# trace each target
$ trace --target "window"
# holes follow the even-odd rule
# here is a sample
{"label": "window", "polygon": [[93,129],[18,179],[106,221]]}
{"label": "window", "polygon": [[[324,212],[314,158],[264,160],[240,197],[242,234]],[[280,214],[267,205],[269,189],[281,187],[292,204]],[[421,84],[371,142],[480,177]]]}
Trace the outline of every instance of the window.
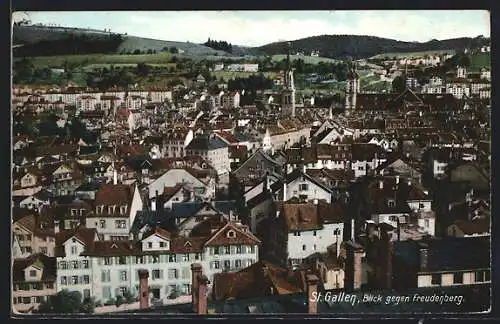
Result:
{"label": "window", "polygon": [[188,262],[190,260],[189,255],[190,254],[183,254],[182,259],[183,262]]}
{"label": "window", "polygon": [[227,237],[230,238],[234,238],[236,235],[236,233],[232,230],[231,230],[227,232]]}
{"label": "window", "polygon": [[117,263],[121,265],[127,264],[127,260],[125,256],[121,256],[117,258],[118,263],[117,261]]}
{"label": "window", "polygon": [[102,299],[105,301],[109,300],[111,297],[111,287],[109,286],[103,286],[102,289]]}
{"label": "window", "polygon": [[241,254],[242,252],[242,246],[241,245],[237,245],[236,248],[236,252],[237,254]]}
{"label": "window", "polygon": [[104,229],[106,228],[106,220],[100,220],[99,223],[99,228]]}
{"label": "window", "polygon": [[249,253],[255,253],[255,246],[251,245],[250,247],[249,245]]}
{"label": "window", "polygon": [[214,254],[217,255],[219,254],[219,247],[214,247]]}
{"label": "window", "polygon": [[388,200],[388,206],[391,207],[395,207],[395,201],[393,199],[389,199],[391,200]]}
{"label": "window", "polygon": [[169,269],[168,272],[168,279],[177,279],[178,277],[178,273],[177,269]]}
{"label": "window", "polygon": [[166,247],[166,243],[164,242],[159,242],[159,247],[162,248]]}
{"label": "window", "polygon": [[127,272],[126,270],[123,270],[119,271],[120,282],[121,281],[126,281],[127,279]]}
{"label": "window", "polygon": [[88,269],[89,267],[89,261],[87,260],[83,260],[82,262],[82,266],[84,269]]}
{"label": "window", "polygon": [[111,281],[110,274],[110,270],[102,270],[101,273],[101,281],[104,282],[109,282]]}
{"label": "window", "polygon": [[424,204],[423,203],[419,203],[419,207],[420,209],[424,208]]}
{"label": "window", "polygon": [[218,261],[214,261],[213,264],[213,268],[215,269],[219,269],[220,267],[220,262]]}
{"label": "window", "polygon": [[135,261],[136,264],[144,264],[144,257],[142,256],[136,256]]}
{"label": "window", "polygon": [[72,268],[73,269],[78,269],[79,267],[78,261],[73,261],[71,262]]}
{"label": "window", "polygon": [[61,279],[61,285],[66,285],[67,284],[67,280],[66,276],[62,276]]}
{"label": "window", "polygon": [[456,284],[462,284],[463,282],[463,273],[454,273],[453,278],[453,283]]}
{"label": "window", "polygon": [[76,255],[78,252],[77,246],[71,246],[71,253],[72,255]]}
{"label": "window", "polygon": [[105,257],[104,260],[104,265],[111,265],[113,264],[112,259],[111,257]]}
{"label": "window", "polygon": [[115,220],[115,228],[120,229],[125,229],[126,227],[126,221],[124,220]]}
{"label": "window", "polygon": [[230,254],[231,253],[230,250],[230,246],[224,246],[224,254]]}
{"label": "window", "polygon": [[47,283],[46,286],[47,289],[53,289],[54,288],[54,284],[52,283]]}
{"label": "window", "polygon": [[42,299],[42,296],[35,296],[34,298],[34,302],[37,303],[41,303]]}
{"label": "window", "polygon": [[194,260],[199,260],[200,258],[200,253],[195,253],[194,258],[196,259]]}
{"label": "window", "polygon": [[29,297],[22,297],[22,300],[23,304],[30,304],[31,302],[31,298]]}
{"label": "window", "polygon": [[153,248],[153,242],[148,242],[148,247],[149,249]]}
{"label": "window", "polygon": [[29,272],[29,276],[32,277],[36,277],[36,270],[30,270]]}
{"label": "window", "polygon": [[84,275],[83,278],[83,284],[88,284],[90,283],[89,276],[90,275]]}
{"label": "window", "polygon": [[315,231],[313,231],[313,236],[316,236],[317,234],[317,232]]}
{"label": "window", "polygon": [[299,190],[302,191],[307,191],[308,189],[308,184],[299,184]]}
{"label": "window", "polygon": [[303,245],[302,248],[303,251],[307,250],[306,249],[306,245]]}
{"label": "window", "polygon": [[313,245],[313,250],[316,250],[316,244]]}
{"label": "window", "polygon": [[302,234],[298,231],[295,231],[294,234],[294,236],[299,236]]}
{"label": "window", "polygon": [[169,257],[169,262],[176,262],[176,254],[170,254]]}
{"label": "window", "polygon": [[78,278],[79,280],[78,276],[72,276],[71,279],[71,284],[75,285],[78,284]]}
{"label": "window", "polygon": [[90,298],[90,289],[84,289],[83,298],[86,299],[86,298]]}
{"label": "window", "polygon": [[160,263],[160,259],[158,255],[152,255],[154,256],[150,256],[152,257],[151,261],[153,264]]}
{"label": "window", "polygon": [[231,260],[224,260],[224,269],[230,269],[231,262],[229,261]]}
{"label": "window", "polygon": [[426,219],[424,221],[424,225],[427,229],[429,226],[429,221],[430,220]]}
{"label": "window", "polygon": [[484,271],[476,271],[475,274],[475,282],[482,282],[486,281],[483,279],[485,279],[485,275]]}
{"label": "window", "polygon": [[161,270],[157,269],[155,270],[153,270],[152,273],[152,278],[153,280],[157,279],[161,279]]}
{"label": "window", "polygon": [[235,260],[235,268],[241,268],[242,262],[241,264],[241,260]]}

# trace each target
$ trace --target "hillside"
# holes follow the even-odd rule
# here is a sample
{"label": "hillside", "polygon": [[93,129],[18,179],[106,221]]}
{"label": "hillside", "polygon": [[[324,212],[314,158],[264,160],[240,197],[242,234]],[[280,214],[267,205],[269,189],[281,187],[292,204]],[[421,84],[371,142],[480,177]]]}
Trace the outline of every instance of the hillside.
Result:
{"label": "hillside", "polygon": [[[397,40],[368,36],[342,35],[322,35],[291,41],[292,52],[302,52],[309,53],[313,51],[319,51],[322,57],[341,59],[351,57],[356,59],[367,58],[380,54],[387,53],[400,53],[432,51],[451,50],[466,48],[474,48],[488,43],[491,39],[482,37],[472,38],[462,38],[443,40],[442,41],[434,40],[425,43],[397,41]],[[286,53],[288,42],[277,42],[262,46],[257,48],[258,52],[263,55],[273,55]]]}
{"label": "hillside", "polygon": [[[74,39],[83,44],[80,38],[90,39],[94,42],[106,42],[111,37],[120,38],[119,41],[107,43],[109,50],[100,52],[110,54],[116,53],[131,52],[137,50],[146,51],[148,50],[161,51],[166,48],[176,47],[188,55],[199,56],[211,55],[214,56],[227,56],[232,55],[222,51],[218,51],[203,45],[194,43],[157,40],[126,35],[122,35],[98,30],[61,27],[52,27],[44,26],[31,25],[27,26],[13,26],[13,45],[23,44],[24,46],[16,49],[14,55],[19,56],[64,55],[74,53],[67,53],[66,49],[56,50],[54,45],[63,44],[70,38]],[[81,46],[78,50],[78,54],[89,54],[98,52],[88,50],[88,46]],[[236,52],[241,53],[245,52],[245,48],[237,47]],[[40,47],[50,47],[52,52],[43,51]]]}

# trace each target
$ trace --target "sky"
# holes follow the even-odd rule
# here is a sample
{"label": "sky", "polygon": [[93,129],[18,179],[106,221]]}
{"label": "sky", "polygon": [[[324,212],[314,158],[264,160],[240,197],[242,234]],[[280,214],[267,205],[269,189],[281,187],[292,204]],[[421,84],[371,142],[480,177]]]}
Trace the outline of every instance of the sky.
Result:
{"label": "sky", "polygon": [[25,18],[27,13],[32,23],[52,24],[68,27],[111,29],[111,31],[136,36],[163,40],[199,43],[203,43],[209,38],[217,40],[224,40],[232,44],[247,46],[257,46],[279,41],[300,39],[310,36],[344,34],[376,36],[404,41],[426,42],[432,39],[440,40],[449,38],[485,36],[490,38],[490,20],[488,11],[480,10],[431,10],[427,11],[407,10],[365,10],[361,11],[180,11],[113,11],[75,12],[65,11],[54,12],[13,12],[13,21]]}

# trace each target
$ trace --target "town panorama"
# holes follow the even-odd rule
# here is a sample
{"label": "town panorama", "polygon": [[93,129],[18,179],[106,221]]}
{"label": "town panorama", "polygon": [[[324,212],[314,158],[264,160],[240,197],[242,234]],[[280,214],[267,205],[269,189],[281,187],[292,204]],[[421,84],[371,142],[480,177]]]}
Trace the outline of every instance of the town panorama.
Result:
{"label": "town panorama", "polygon": [[13,25],[12,141],[11,307],[14,314],[92,313],[97,314],[311,314],[337,316],[365,313],[485,312],[490,308],[491,269],[490,250],[490,113],[491,105],[490,38],[481,36],[415,43],[371,36],[336,35],[284,40],[257,47],[242,47],[214,36],[203,43],[154,40],[106,30],[34,22],[26,12]]}

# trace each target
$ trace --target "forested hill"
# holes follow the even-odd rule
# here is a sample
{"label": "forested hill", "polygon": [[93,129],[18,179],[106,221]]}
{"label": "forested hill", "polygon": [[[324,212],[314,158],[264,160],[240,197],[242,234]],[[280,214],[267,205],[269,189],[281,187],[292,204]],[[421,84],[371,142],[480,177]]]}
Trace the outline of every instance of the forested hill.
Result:
{"label": "forested hill", "polygon": [[[457,50],[467,48],[475,48],[490,42],[489,38],[478,37],[474,38],[461,38],[442,40],[434,40],[422,43],[414,42],[404,42],[391,39],[368,36],[344,35],[322,35],[295,40],[290,42],[293,52],[302,52],[307,56],[313,51],[319,51],[319,55],[323,57],[336,58],[340,59],[350,57],[357,59],[371,57],[375,55],[386,53],[397,53],[445,50]],[[287,49],[287,42],[276,42],[256,48],[260,54],[267,55],[273,55],[286,53]]]}

